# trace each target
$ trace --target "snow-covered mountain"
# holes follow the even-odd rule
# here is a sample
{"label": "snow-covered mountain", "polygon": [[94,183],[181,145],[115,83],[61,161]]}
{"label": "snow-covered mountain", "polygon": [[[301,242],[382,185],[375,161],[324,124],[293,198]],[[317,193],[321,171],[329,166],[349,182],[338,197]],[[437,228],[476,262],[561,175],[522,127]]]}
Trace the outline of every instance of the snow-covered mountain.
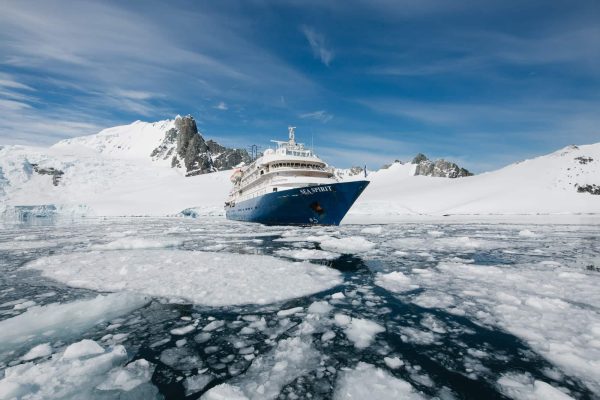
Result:
{"label": "snow-covered mountain", "polygon": [[550,154],[510,165],[499,170],[478,175],[454,179],[419,176],[415,176],[415,169],[419,164],[407,164],[395,163],[370,175],[371,183],[350,212],[355,215],[390,215],[423,214],[437,215],[454,214],[559,214],[600,213],[600,197],[592,194],[600,181],[600,143],[590,145],[570,146]]}
{"label": "snow-covered mountain", "polygon": [[190,116],[178,116],[173,120],[162,121],[151,124],[139,121],[134,122],[133,124],[106,129],[95,135],[80,137],[64,140],[51,147],[54,149],[75,152],[82,150],[86,153],[90,150],[112,159],[150,160],[159,165],[166,165],[183,170],[189,176],[218,171],[232,168],[242,163],[247,163],[251,160],[246,150],[226,148],[211,140],[206,141],[198,131],[195,120]]}
{"label": "snow-covered mountain", "polygon": [[213,141],[206,141],[198,132],[194,120],[190,117],[177,117],[176,119],[150,123],[138,121],[131,124],[106,129],[94,135],[64,140],[48,148],[40,148],[24,146],[0,146],[0,214],[11,215],[15,212],[52,213],[111,216],[116,215],[170,215],[189,207],[204,205],[207,212],[219,212],[224,196],[229,191],[228,171],[204,174],[208,172],[227,170],[249,160],[246,150],[228,149]]}
{"label": "snow-covered mountain", "polygon": [[[106,129],[95,135],[64,140],[48,148],[20,146],[0,146],[0,214],[11,216],[27,213],[102,216],[121,216],[144,215],[152,216],[175,215],[187,209],[192,213],[206,214],[223,212],[223,202],[231,188],[228,169],[248,160],[246,151],[229,149],[201,137],[191,116],[172,120],[150,123],[138,121],[128,125]],[[563,214],[600,213],[600,171],[600,143],[578,147],[572,146],[548,155],[510,165],[497,171],[471,176],[452,163],[421,159],[413,163],[395,162],[386,168],[368,174],[371,183],[349,213],[355,216],[375,216],[421,214],[437,215],[452,214]],[[341,179],[363,179],[363,170],[359,167],[337,171]],[[432,163],[431,173],[419,173],[420,169],[430,169]]]}

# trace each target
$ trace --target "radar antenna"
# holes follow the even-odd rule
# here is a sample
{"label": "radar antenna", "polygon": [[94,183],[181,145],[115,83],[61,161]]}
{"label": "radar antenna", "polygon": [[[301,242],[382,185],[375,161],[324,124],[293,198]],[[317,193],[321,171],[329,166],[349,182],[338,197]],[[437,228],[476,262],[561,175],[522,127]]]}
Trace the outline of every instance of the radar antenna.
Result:
{"label": "radar antenna", "polygon": [[288,127],[289,135],[289,142],[291,145],[295,145],[295,131],[296,127],[290,126]]}

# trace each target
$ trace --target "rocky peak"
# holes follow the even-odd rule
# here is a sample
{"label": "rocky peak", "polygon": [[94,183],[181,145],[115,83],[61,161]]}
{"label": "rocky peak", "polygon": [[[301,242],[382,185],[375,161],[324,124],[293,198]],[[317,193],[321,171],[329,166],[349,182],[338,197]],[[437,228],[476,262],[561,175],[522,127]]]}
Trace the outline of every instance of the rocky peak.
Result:
{"label": "rocky peak", "polygon": [[422,153],[418,153],[413,159],[411,163],[414,164],[418,164],[422,162],[423,161],[428,161],[428,158]]}
{"label": "rocky peak", "polygon": [[250,158],[247,152],[241,149],[233,149],[223,146],[212,140],[206,141],[198,131],[196,123],[192,116],[178,117],[175,121],[175,127],[166,132],[162,143],[151,152],[150,156],[154,159],[170,159],[172,168],[185,168],[186,176],[190,176],[208,173],[221,170],[230,169],[242,163],[250,163]]}
{"label": "rocky peak", "polygon": [[457,164],[441,159],[434,161],[429,160],[424,154],[420,153],[415,156],[411,164],[416,164],[415,175],[431,176],[436,177],[458,178],[461,177],[472,176],[473,174],[467,170],[458,166]]}
{"label": "rocky peak", "polygon": [[62,177],[65,173],[61,170],[56,169],[52,167],[44,168],[39,167],[39,165],[35,163],[30,163],[31,166],[35,172],[41,175],[50,175],[52,178],[52,182],[54,186],[58,186]]}

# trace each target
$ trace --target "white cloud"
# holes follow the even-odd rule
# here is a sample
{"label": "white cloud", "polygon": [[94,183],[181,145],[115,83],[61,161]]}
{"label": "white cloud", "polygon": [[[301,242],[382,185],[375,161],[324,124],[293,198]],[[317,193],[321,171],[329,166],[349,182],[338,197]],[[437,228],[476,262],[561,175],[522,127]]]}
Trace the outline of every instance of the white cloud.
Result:
{"label": "white cloud", "polygon": [[228,107],[225,102],[221,101],[213,108],[215,108],[219,110],[224,110],[222,111],[228,110]]}
{"label": "white cloud", "polygon": [[320,111],[316,111],[302,114],[298,117],[305,119],[312,119],[320,121],[324,123],[326,123],[332,119],[333,115],[330,114],[323,110],[318,110]]}
{"label": "white cloud", "polygon": [[317,33],[314,28],[304,25],[300,27],[307,40],[315,57],[319,59],[327,66],[329,66],[334,57],[333,51],[327,46],[325,38],[322,34]]}
{"label": "white cloud", "polygon": [[[104,126],[125,122],[120,115],[128,113],[131,120],[143,117],[152,121],[184,112],[188,104],[211,107],[211,98],[223,97],[223,104],[250,102],[259,106],[279,106],[279,96],[291,93],[297,95],[314,93],[318,88],[314,83],[296,69],[266,49],[249,40],[242,14],[226,13],[211,8],[175,9],[160,2],[151,2],[142,10],[127,3],[88,2],[72,3],[65,0],[57,0],[50,3],[41,3],[33,7],[28,2],[12,2],[4,4],[0,18],[0,66],[11,66],[12,76],[0,73],[0,98],[3,102],[0,112],[2,123],[0,138],[3,142],[14,143],[28,138],[34,143],[47,142],[49,134],[42,124],[31,125],[20,137],[22,121],[10,112],[27,109],[41,120],[48,121],[61,117],[61,110],[78,110],[69,116],[72,122],[87,123],[91,115]],[[193,27],[195,33],[192,37],[184,33],[180,26]],[[67,137],[75,132],[71,129],[55,129]],[[39,138],[34,138],[32,127],[37,125]],[[164,16],[168,11],[169,23],[165,23]],[[222,89],[227,87],[226,98]],[[10,120],[16,125],[8,126]]]}

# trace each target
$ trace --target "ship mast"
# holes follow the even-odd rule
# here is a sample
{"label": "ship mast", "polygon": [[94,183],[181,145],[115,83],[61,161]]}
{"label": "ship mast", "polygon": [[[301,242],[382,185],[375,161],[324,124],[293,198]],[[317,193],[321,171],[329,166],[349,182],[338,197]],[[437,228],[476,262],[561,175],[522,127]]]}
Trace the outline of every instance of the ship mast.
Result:
{"label": "ship mast", "polygon": [[295,139],[295,131],[296,127],[290,126],[288,126],[289,136],[289,143],[290,145],[294,145],[296,144]]}

